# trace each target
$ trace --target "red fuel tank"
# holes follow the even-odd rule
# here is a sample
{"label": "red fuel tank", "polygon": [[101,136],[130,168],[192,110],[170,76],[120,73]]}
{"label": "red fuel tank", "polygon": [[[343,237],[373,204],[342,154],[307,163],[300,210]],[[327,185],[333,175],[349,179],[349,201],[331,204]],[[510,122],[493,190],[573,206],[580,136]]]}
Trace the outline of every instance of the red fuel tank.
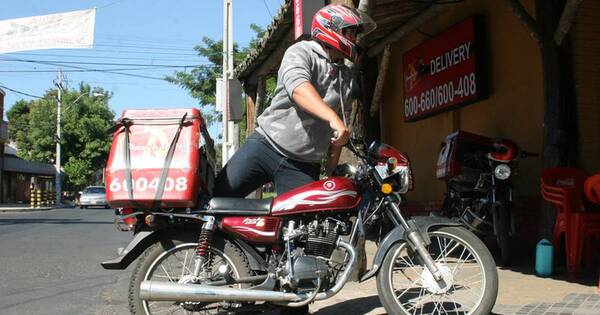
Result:
{"label": "red fuel tank", "polygon": [[360,200],[357,187],[352,180],[342,177],[333,177],[327,179],[314,182],[297,188],[284,194],[278,196],[274,199],[271,216],[281,216],[308,212],[349,209],[356,207]]}
{"label": "red fuel tank", "polygon": [[222,230],[251,243],[261,243],[263,244],[268,243],[272,244],[277,242],[281,225],[281,220],[277,217],[269,217],[263,216],[261,217],[226,217],[221,220],[220,227]]}
{"label": "red fuel tank", "polygon": [[[151,207],[155,205],[155,200],[161,181],[163,167],[167,171],[162,195],[158,197],[158,206],[163,208],[180,207],[193,207],[196,203],[199,193],[206,192],[214,177],[211,164],[207,152],[214,152],[212,148],[213,143],[209,136],[203,119],[198,109],[150,109],[146,110],[127,110],[123,112],[122,119],[127,119],[115,130],[106,170],[107,201],[111,207]],[[172,150],[172,160],[168,163],[168,150]],[[131,182],[128,178],[127,168],[131,169]],[[185,114],[183,125],[179,126]]]}

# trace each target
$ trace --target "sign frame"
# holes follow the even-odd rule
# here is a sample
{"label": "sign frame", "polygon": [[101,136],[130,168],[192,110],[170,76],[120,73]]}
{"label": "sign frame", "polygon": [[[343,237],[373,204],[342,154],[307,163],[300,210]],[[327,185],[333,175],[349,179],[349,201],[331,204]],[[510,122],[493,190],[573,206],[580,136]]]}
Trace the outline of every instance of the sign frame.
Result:
{"label": "sign frame", "polygon": [[[402,57],[403,67],[403,113],[405,122],[415,122],[446,112],[456,110],[463,107],[489,98],[489,83],[487,61],[488,54],[487,50],[485,20],[484,15],[473,15],[450,27],[433,37],[405,52]],[[442,69],[431,75],[432,62],[433,58],[419,64],[415,72],[407,76],[408,55],[416,53],[445,40],[452,40],[443,37],[456,32],[457,28],[463,27],[467,23],[472,23],[472,39],[469,58],[475,58],[471,65],[464,65],[456,64],[446,69]],[[470,75],[474,75],[475,91],[466,97],[462,94],[458,94],[465,99],[456,102],[452,101],[434,108],[437,100],[442,98],[440,94],[446,86],[442,84],[431,88],[425,88],[426,92],[435,91],[432,95],[434,100],[428,103],[433,104],[430,109],[422,110],[427,106],[422,104],[426,98],[420,90],[416,92],[407,93],[407,79],[416,76],[422,80],[429,78],[428,85],[439,84],[434,76],[443,71],[452,70],[451,67],[458,67],[460,72],[465,70],[459,68],[473,67],[466,70],[471,71]],[[444,76],[452,76],[446,85],[453,85],[447,90],[452,90],[453,98],[456,93],[454,85],[458,86],[463,78],[467,81],[473,77],[454,77],[445,72]],[[409,109],[415,110],[414,114],[407,115]],[[460,82],[455,83],[456,79]]]}

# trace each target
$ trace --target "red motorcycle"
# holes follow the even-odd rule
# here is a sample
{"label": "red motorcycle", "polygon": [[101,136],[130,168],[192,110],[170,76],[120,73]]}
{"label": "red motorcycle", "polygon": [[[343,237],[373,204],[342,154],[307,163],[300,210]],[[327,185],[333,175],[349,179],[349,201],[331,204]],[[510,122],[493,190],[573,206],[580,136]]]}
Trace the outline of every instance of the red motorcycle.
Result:
{"label": "red motorcycle", "polygon": [[358,140],[352,140],[347,147],[361,160],[359,165],[342,165],[336,171],[336,176],[311,183],[271,199],[214,198],[194,208],[121,208],[120,225],[134,232],[133,239],[117,258],[101,263],[105,269],[124,269],[137,259],[129,287],[129,301],[132,314],[228,314],[264,311],[276,307],[307,309],[311,302],[330,298],[341,290],[356,267],[362,249],[357,246],[365,228],[386,226],[382,222],[389,222],[392,229],[380,229],[380,241],[370,269],[359,280],[364,281],[376,275],[380,300],[389,314],[442,313],[467,314],[489,314],[495,302],[498,286],[495,264],[489,252],[478,238],[455,221],[441,217],[414,217],[408,220],[402,213],[402,203],[413,182],[407,157],[390,146],[374,144],[368,148]]}
{"label": "red motorcycle", "polygon": [[442,212],[447,217],[456,218],[472,231],[482,236],[496,238],[500,252],[500,260],[503,265],[509,265],[511,256],[511,244],[510,240],[515,231],[513,203],[513,188],[512,179],[517,173],[518,159],[538,155],[521,150],[513,141],[505,139],[497,140],[463,131],[458,131],[447,136],[441,147],[438,158],[437,173],[437,178],[445,180],[447,187],[447,193],[443,203]]}

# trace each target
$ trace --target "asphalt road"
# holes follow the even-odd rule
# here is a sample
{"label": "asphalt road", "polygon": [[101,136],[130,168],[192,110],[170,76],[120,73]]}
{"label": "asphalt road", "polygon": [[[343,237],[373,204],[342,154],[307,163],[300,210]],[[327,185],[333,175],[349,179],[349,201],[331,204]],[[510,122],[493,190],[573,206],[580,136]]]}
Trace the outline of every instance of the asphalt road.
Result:
{"label": "asphalt road", "polygon": [[[127,290],[130,274],[136,262],[123,271],[113,271],[105,270],[100,266],[100,262],[116,256],[117,248],[126,246],[131,238],[131,233],[117,231],[113,224],[114,214],[112,209],[86,209],[71,208],[46,211],[0,213],[0,315],[47,314],[51,315],[110,314],[129,314],[127,303]],[[369,281],[364,284],[348,283],[346,289],[333,299],[311,305],[311,312],[322,315],[337,314],[384,314],[376,294],[374,282]]]}
{"label": "asphalt road", "polygon": [[47,211],[0,213],[0,314],[127,314],[127,287],[131,266],[125,271],[105,271],[100,265],[100,261],[115,257],[118,247],[124,247],[131,238],[130,233],[117,231],[112,222],[114,218],[114,210],[100,209],[85,209],[70,208]]}
{"label": "asphalt road", "polygon": [[[127,269],[122,271],[109,271],[102,268],[99,262],[115,257],[119,247],[124,247],[132,237],[130,233],[117,231],[113,224],[114,214],[112,210],[71,208],[46,211],[0,213],[0,315],[48,314],[65,315],[93,314],[98,315],[129,314],[127,303],[127,288],[133,264]],[[594,273],[592,282],[583,284],[558,278],[538,278],[531,274],[531,262],[526,267],[510,269],[499,268],[500,288],[495,314],[512,314],[523,305],[549,304],[560,302],[564,297],[596,294],[597,275]],[[311,313],[321,315],[348,314],[378,315],[386,314],[378,299],[375,281],[372,279],[363,283],[348,283],[340,293],[330,299],[316,302],[310,306]],[[371,253],[376,249],[372,243],[366,252]]]}

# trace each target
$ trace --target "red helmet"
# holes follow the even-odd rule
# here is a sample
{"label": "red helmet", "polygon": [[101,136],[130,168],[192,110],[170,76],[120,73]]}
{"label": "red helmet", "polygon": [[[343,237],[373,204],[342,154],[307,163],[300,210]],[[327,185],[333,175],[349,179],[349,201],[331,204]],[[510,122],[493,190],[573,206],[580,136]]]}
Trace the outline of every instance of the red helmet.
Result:
{"label": "red helmet", "polygon": [[353,8],[344,5],[332,4],[324,7],[317,12],[313,17],[311,28],[312,38],[321,42],[339,51],[345,56],[355,62],[357,62],[359,57],[358,46],[355,39],[351,39],[343,34],[343,29],[351,27],[356,28],[356,34],[364,35],[370,32],[375,28],[375,24],[372,19],[365,14]]}
{"label": "red helmet", "polygon": [[499,162],[507,163],[513,160],[517,157],[519,151],[517,145],[513,142],[509,140],[504,139],[502,140],[498,140],[493,143],[494,151],[487,154],[489,159]]}

